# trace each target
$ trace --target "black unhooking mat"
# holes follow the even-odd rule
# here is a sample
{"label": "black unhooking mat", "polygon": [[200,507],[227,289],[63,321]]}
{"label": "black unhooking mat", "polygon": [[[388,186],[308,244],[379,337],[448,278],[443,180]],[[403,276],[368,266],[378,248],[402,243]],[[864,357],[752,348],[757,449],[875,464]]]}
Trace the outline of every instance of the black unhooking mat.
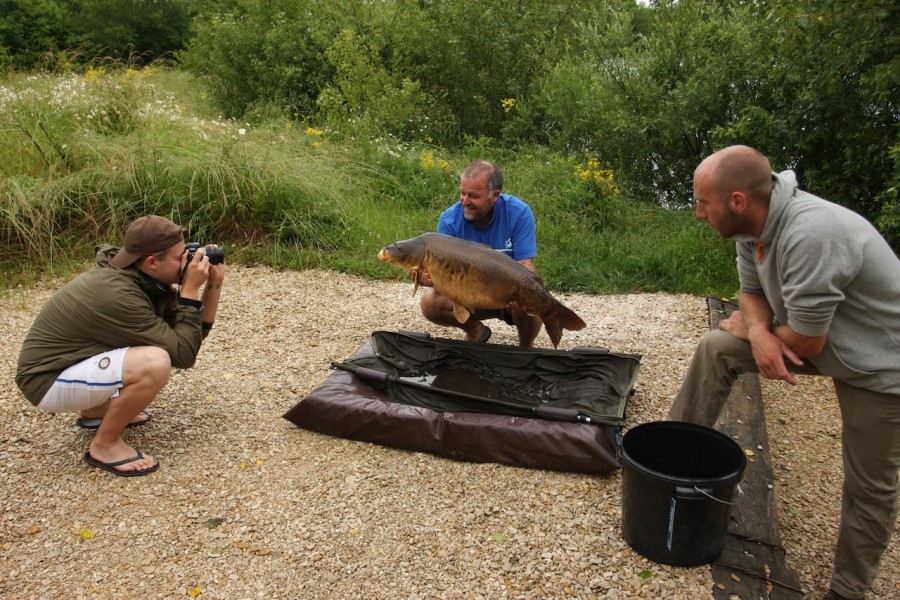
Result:
{"label": "black unhooking mat", "polygon": [[372,332],[370,340],[345,362],[333,363],[338,370],[283,417],[302,428],[340,437],[473,462],[491,462],[532,468],[589,473],[607,473],[620,467],[616,450],[619,426],[624,424],[625,406],[639,371],[640,355],[614,354],[603,348],[577,348],[568,351],[524,348],[494,344],[476,344],[432,337],[425,332]]}

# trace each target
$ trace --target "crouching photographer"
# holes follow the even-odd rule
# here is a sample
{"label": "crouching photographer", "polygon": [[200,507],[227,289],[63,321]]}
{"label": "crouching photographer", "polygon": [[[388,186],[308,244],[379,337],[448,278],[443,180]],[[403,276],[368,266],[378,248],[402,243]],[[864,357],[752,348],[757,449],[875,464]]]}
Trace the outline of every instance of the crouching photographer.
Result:
{"label": "crouching photographer", "polygon": [[121,437],[126,428],[146,425],[152,418],[145,410],[169,380],[171,368],[191,368],[215,320],[225,274],[224,253],[216,245],[185,244],[182,228],[162,216],[145,216],[134,221],[126,231],[123,248],[97,245],[94,267],[60,288],[40,311],[26,336],[19,357],[16,382],[25,397],[39,409],[48,412],[78,412],[77,426],[96,431],[83,459],[88,465],[122,476],[146,475],[159,469],[159,461],[126,443]]}

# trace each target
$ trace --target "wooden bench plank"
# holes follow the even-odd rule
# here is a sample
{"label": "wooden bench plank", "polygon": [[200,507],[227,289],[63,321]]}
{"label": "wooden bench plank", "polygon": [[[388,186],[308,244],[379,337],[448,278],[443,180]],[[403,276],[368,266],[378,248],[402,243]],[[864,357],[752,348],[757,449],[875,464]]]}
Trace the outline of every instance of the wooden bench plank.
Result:
{"label": "wooden bench plank", "polygon": [[[769,444],[759,378],[754,372],[740,376],[733,388],[716,428],[736,440],[747,455],[748,463],[739,485],[739,490],[730,514],[730,521],[722,554],[711,566],[715,585],[713,590],[715,599],[726,600],[735,596],[743,599],[802,600],[799,575],[785,565],[785,556],[774,511],[774,492],[773,473],[768,450]],[[717,328],[719,323],[737,309],[737,305],[710,296],[707,300],[710,329]]]}

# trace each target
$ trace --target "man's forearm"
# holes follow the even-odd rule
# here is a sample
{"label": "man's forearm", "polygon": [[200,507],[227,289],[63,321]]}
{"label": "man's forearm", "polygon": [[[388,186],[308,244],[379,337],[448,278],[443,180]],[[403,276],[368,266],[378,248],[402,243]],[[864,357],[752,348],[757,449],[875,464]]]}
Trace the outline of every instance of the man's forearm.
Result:
{"label": "man's forearm", "polygon": [[780,340],[798,355],[804,357],[814,357],[821,353],[828,336],[821,336],[811,337],[800,334],[787,325],[780,325],[773,330],[773,334],[777,336]]}
{"label": "man's forearm", "polygon": [[740,311],[745,325],[750,336],[763,331],[770,332],[772,328],[773,313],[765,297],[761,295],[747,292],[741,292],[740,297]]}
{"label": "man's forearm", "polygon": [[773,313],[765,297],[757,294],[742,292],[740,300],[741,313],[748,331],[748,335],[750,339],[765,332],[771,333],[799,356],[812,357],[816,356],[821,352],[826,340],[826,336],[811,337],[800,334],[787,325],[779,325],[773,328]]}
{"label": "man's forearm", "polygon": [[204,323],[212,324],[215,320],[218,306],[221,293],[222,283],[218,282],[216,283],[207,285],[203,293],[202,302],[202,319]]}
{"label": "man's forearm", "polygon": [[534,258],[529,258],[531,259],[527,259],[516,261],[518,262],[533,272],[536,272],[536,268],[534,262]]}

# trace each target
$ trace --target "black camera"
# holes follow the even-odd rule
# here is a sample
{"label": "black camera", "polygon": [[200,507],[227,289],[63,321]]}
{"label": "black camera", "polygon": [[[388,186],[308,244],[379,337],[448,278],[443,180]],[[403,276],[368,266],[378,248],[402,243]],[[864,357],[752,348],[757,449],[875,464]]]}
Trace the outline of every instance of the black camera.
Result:
{"label": "black camera", "polygon": [[223,249],[216,247],[213,248],[205,246],[197,242],[186,242],[185,247],[188,252],[187,262],[185,264],[186,267],[193,258],[197,250],[203,248],[205,253],[208,258],[211,265],[215,265],[224,263],[225,258]]}

